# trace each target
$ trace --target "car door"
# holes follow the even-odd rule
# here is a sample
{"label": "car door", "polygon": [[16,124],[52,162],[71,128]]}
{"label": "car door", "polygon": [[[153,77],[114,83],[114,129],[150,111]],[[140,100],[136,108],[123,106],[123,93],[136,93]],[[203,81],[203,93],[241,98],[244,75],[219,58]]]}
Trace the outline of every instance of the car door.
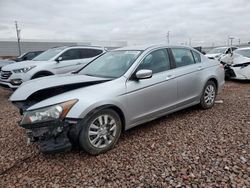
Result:
{"label": "car door", "polygon": [[203,84],[201,78],[202,73],[204,68],[201,62],[201,58],[199,53],[191,50],[187,48],[171,48],[172,56],[176,66],[175,72],[175,76],[177,81],[178,88],[177,86],[178,98],[178,107],[182,107],[182,106],[191,104],[198,100],[199,100],[200,94],[203,88]]}
{"label": "car door", "polygon": [[55,64],[54,68],[56,73],[58,74],[62,74],[67,73],[72,71],[77,70],[82,66],[80,53],[80,49],[76,48],[72,49],[70,49],[61,54],[58,59],[61,59]]}
{"label": "car door", "polygon": [[177,83],[174,77],[170,77],[174,74],[174,69],[171,69],[170,61],[168,53],[166,49],[160,49],[152,52],[145,56],[145,57],[140,64],[135,73],[139,70],[146,69],[152,70],[153,74],[152,78],[138,80],[131,78],[127,80],[126,85],[127,94],[126,95],[126,109],[131,109],[127,112],[131,121],[127,123],[131,127],[135,125],[155,118],[166,112],[174,107],[177,97]]}

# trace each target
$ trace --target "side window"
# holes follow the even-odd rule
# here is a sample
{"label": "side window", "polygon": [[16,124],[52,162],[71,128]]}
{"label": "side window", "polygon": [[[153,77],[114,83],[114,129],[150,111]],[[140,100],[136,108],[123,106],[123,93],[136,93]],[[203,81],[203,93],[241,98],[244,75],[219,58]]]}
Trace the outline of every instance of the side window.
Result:
{"label": "side window", "polygon": [[201,63],[201,58],[200,54],[194,51],[192,51],[195,61],[195,63]]}
{"label": "side window", "polygon": [[92,52],[93,57],[99,55],[104,51],[101,50],[93,49],[91,50]]}
{"label": "side window", "polygon": [[32,52],[30,52],[26,54],[23,58],[23,60],[30,60],[34,58],[35,54]]}
{"label": "side window", "polygon": [[96,56],[102,53],[102,50],[92,49],[81,49],[81,57],[82,59],[87,58],[91,58]]}
{"label": "side window", "polygon": [[79,49],[71,49],[69,50],[68,50],[61,55],[63,61],[64,60],[69,60],[80,59],[80,54]]}
{"label": "side window", "polygon": [[192,54],[190,50],[189,49],[179,48],[172,48],[172,51],[175,61],[177,69],[179,67],[190,65],[193,64],[195,64],[195,62]]}
{"label": "side window", "polygon": [[163,49],[159,50],[157,50],[147,55],[141,64],[139,65],[138,70],[145,69],[153,70],[151,71],[154,73],[156,73],[165,71],[170,69],[170,62],[167,51]]}

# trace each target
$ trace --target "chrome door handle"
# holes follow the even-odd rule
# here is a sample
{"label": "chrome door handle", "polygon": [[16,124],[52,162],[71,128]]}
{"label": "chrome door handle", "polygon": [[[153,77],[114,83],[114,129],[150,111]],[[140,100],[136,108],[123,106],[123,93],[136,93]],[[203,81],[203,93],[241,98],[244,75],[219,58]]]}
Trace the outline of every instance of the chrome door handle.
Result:
{"label": "chrome door handle", "polygon": [[169,80],[175,78],[175,76],[173,75],[168,75],[166,78],[166,80]]}

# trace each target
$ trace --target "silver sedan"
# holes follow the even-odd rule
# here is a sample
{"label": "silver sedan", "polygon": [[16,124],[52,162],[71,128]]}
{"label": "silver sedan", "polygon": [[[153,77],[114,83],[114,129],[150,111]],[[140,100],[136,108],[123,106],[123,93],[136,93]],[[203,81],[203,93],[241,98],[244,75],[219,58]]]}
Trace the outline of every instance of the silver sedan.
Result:
{"label": "silver sedan", "polygon": [[54,76],[32,80],[21,85],[10,98],[13,104],[17,106],[23,116],[20,126],[27,130],[28,137],[28,141],[38,141],[41,147],[41,151],[45,153],[50,153],[68,150],[75,144],[78,145],[87,152],[94,155],[106,152],[115,146],[122,131],[127,130],[138,125],[185,108],[195,105],[200,104],[201,108],[206,109],[213,107],[217,93],[221,90],[224,84],[224,69],[217,61],[208,59],[200,53],[192,48],[180,46],[172,46],[157,45],[151,46],[128,47],[107,52],[90,63],[78,71],[68,75]]}

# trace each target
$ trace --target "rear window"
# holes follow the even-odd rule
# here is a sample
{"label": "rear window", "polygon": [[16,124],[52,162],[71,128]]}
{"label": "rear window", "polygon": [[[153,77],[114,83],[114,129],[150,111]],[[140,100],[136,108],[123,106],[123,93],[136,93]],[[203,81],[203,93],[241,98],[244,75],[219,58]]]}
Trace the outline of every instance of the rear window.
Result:
{"label": "rear window", "polygon": [[183,48],[173,48],[171,49],[173,54],[177,69],[179,67],[190,65],[193,64],[195,64],[195,62],[193,56],[191,52],[191,50]]}
{"label": "rear window", "polygon": [[194,58],[196,63],[200,63],[201,62],[201,58],[200,54],[194,51],[192,51]]}
{"label": "rear window", "polygon": [[81,58],[91,58],[99,55],[104,51],[97,49],[81,49]]}

